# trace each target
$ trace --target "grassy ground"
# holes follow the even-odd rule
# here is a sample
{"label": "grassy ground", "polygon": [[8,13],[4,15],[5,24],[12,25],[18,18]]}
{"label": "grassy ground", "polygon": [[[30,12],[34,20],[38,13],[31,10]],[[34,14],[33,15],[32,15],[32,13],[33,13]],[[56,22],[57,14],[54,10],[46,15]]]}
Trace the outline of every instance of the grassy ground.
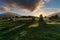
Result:
{"label": "grassy ground", "polygon": [[59,20],[55,20],[54,22],[54,20],[50,21],[51,20],[46,20],[47,24],[40,24],[39,21],[31,21],[27,22],[17,21],[12,21],[0,20],[0,40],[60,40],[60,21]]}

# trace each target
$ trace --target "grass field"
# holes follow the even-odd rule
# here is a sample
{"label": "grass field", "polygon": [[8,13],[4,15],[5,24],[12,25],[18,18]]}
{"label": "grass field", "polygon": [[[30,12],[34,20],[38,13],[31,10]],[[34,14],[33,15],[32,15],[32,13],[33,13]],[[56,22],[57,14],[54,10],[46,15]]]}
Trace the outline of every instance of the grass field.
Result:
{"label": "grass field", "polygon": [[45,24],[41,24],[40,26],[39,21],[31,21],[27,22],[17,21],[10,21],[4,20],[0,20],[0,40],[60,40],[60,21],[59,20],[55,20],[54,22],[54,20],[50,21],[51,20],[46,20],[46,23],[48,24],[43,25]]}

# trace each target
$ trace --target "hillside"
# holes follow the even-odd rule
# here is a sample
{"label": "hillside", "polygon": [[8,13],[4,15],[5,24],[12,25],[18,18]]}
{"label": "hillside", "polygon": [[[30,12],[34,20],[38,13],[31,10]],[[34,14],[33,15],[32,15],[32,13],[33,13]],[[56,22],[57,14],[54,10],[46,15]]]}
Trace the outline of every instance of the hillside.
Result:
{"label": "hillside", "polygon": [[21,15],[10,12],[6,12],[8,13],[4,13],[0,14],[0,18],[12,17],[18,16],[19,18],[20,16]]}
{"label": "hillside", "polygon": [[53,16],[58,15],[59,18],[60,16],[60,12],[53,12],[46,17],[50,17]]}

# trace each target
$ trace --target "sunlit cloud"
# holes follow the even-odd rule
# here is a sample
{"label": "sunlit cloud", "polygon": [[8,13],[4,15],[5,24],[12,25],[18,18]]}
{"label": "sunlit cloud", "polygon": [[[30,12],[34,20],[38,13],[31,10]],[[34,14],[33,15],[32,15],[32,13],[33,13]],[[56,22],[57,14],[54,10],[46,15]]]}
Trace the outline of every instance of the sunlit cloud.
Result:
{"label": "sunlit cloud", "polygon": [[[46,13],[44,9],[41,9],[44,7],[45,3],[46,2],[50,2],[50,0],[41,0],[41,3],[40,1],[39,5],[36,10],[31,13],[33,13],[37,15],[40,16],[38,15],[43,14],[45,17],[46,14],[44,13]],[[45,7],[45,9],[46,9],[46,8]],[[47,9],[48,9],[48,8],[47,7]],[[37,13],[38,14],[36,14],[36,13]]]}
{"label": "sunlit cloud", "polygon": [[[44,3],[45,4],[43,0],[0,0],[1,1],[9,6],[19,10],[22,9],[26,10],[31,11],[34,13],[35,12],[39,9],[43,7]],[[46,0],[44,1],[48,1],[50,0]]]}
{"label": "sunlit cloud", "polygon": [[[42,9],[44,7],[45,3],[50,2],[51,0],[9,0],[7,1],[7,0],[0,0],[1,1],[7,5],[6,7],[3,7],[2,9],[0,9],[1,10],[5,11],[5,12],[11,12],[10,8],[13,8],[13,10],[12,10],[13,11],[13,10],[17,10],[17,11],[30,12],[30,13],[33,13],[32,15],[36,15],[39,16],[40,14],[43,14],[44,17],[46,15],[46,13],[44,9],[54,9],[54,8],[44,8],[44,9]],[[23,3],[23,2],[25,2]],[[8,6],[8,7],[7,7]]]}
{"label": "sunlit cloud", "polygon": [[7,12],[10,12],[10,8],[8,7],[0,7],[0,10]]}
{"label": "sunlit cloud", "polygon": [[52,0],[43,0],[46,2],[50,2]]}
{"label": "sunlit cloud", "polygon": [[44,6],[44,1],[41,0],[38,6],[37,7],[32,13],[35,13],[36,12]]}
{"label": "sunlit cloud", "polygon": [[[37,4],[39,4],[41,0],[0,0],[1,1],[9,5],[10,6],[17,7],[17,6],[21,8],[22,9],[26,9],[32,11],[33,11],[38,7],[36,6],[40,6]],[[12,4],[14,5],[11,5]]]}

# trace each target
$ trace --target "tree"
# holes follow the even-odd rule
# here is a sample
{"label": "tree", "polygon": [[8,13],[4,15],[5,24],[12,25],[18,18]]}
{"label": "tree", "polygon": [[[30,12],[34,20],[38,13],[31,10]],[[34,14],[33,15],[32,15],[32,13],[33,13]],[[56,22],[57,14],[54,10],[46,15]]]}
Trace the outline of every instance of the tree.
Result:
{"label": "tree", "polygon": [[56,19],[54,18],[56,17],[53,16],[49,17],[49,20]]}
{"label": "tree", "polygon": [[15,16],[15,18],[20,18],[17,16]]}
{"label": "tree", "polygon": [[35,21],[35,17],[32,17],[32,21]]}
{"label": "tree", "polygon": [[42,26],[46,24],[46,23],[43,18],[42,14],[41,13],[39,20],[39,25]]}
{"label": "tree", "polygon": [[55,15],[55,19],[59,19],[58,15]]}
{"label": "tree", "polygon": [[43,18],[48,18],[46,16]]}
{"label": "tree", "polygon": [[59,19],[58,15],[53,16],[49,17],[50,20],[55,19]]}
{"label": "tree", "polygon": [[14,18],[10,17],[10,21],[13,21],[13,19]]}

